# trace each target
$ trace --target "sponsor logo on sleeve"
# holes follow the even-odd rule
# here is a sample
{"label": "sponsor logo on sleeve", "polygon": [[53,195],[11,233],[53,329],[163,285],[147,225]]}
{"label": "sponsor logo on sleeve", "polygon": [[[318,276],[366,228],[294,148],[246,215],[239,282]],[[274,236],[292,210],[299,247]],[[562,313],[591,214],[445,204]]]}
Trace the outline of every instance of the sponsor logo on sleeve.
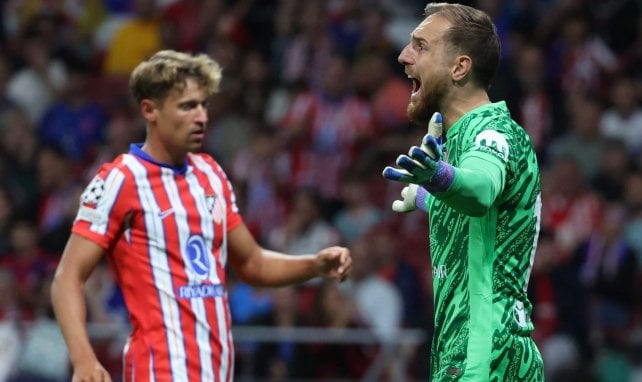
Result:
{"label": "sponsor logo on sleeve", "polygon": [[508,161],[509,155],[509,146],[507,141],[504,135],[494,130],[485,130],[478,134],[475,139],[475,147],[480,150],[489,152],[494,154],[500,157],[503,161]]}

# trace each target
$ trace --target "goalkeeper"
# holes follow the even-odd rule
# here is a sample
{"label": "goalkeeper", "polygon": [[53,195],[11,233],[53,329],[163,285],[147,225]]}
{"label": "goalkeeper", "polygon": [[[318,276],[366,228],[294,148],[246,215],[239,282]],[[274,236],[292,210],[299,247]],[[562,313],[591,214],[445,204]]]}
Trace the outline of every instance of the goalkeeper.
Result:
{"label": "goalkeeper", "polygon": [[411,32],[410,41],[398,58],[414,85],[408,108],[408,117],[413,122],[430,128],[421,145],[411,147],[407,155],[399,155],[395,167],[385,167],[383,177],[408,184],[402,192],[402,199],[393,202],[393,209],[399,213],[419,209],[430,214],[430,247],[434,292],[434,332],[431,356],[431,381],[540,381],[544,379],[542,358],[530,335],[534,328],[530,318],[532,306],[527,297],[527,289],[540,223],[540,179],[536,156],[527,134],[511,117],[504,102],[491,103],[487,91],[498,66],[500,50],[496,29],[488,15],[474,8],[455,4],[433,3],[426,6],[424,20]]}

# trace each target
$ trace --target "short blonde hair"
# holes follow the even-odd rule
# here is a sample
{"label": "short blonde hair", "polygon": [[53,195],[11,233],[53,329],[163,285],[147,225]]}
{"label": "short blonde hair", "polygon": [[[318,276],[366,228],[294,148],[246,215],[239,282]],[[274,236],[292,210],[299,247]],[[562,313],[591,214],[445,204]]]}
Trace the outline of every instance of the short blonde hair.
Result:
{"label": "short blonde hair", "polygon": [[473,62],[472,72],[474,81],[485,89],[489,88],[499,66],[501,46],[496,27],[489,15],[478,9],[461,4],[439,3],[429,3],[425,8],[424,12],[425,16],[435,15],[444,18],[450,22],[451,26],[444,35],[444,39],[453,51],[457,54],[465,54],[470,56]]}
{"label": "short blonde hair", "polygon": [[222,74],[221,68],[218,63],[205,54],[189,54],[172,50],[163,50],[156,53],[148,59],[139,64],[133,71],[130,77],[129,83],[130,93],[138,104],[144,99],[149,99],[162,102],[173,89],[183,89],[186,79],[190,78],[195,79],[200,86],[206,90],[208,96],[218,92]]}

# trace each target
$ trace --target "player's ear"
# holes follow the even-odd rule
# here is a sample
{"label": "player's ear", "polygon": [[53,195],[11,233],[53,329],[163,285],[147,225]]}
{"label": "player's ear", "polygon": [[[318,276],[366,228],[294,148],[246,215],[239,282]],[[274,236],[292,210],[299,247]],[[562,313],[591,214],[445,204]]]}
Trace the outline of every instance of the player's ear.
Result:
{"label": "player's ear", "polygon": [[452,66],[451,71],[452,81],[459,82],[465,80],[468,76],[472,69],[472,61],[470,57],[466,55],[460,55],[455,58],[454,66]]}
{"label": "player's ear", "polygon": [[142,115],[147,122],[154,123],[156,120],[157,116],[156,111],[157,111],[155,103],[151,100],[147,99],[143,99],[140,103],[140,108]]}

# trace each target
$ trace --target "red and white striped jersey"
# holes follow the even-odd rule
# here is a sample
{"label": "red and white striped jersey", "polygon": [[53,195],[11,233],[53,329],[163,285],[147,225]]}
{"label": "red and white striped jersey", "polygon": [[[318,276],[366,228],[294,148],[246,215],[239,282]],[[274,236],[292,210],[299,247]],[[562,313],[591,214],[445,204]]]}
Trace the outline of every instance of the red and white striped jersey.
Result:
{"label": "red and white striped jersey", "polygon": [[80,207],[72,231],[97,243],[106,250],[108,259],[124,295],[133,329],[124,352],[124,381],[232,381],[234,358],[227,292],[225,288],[225,269],[227,257],[226,234],[242,223],[232,188],[222,168],[207,154],[187,154],[185,165],[179,169],[155,162],[137,145],[132,145],[130,153],[119,156],[113,162],[103,165],[82,194]]}

